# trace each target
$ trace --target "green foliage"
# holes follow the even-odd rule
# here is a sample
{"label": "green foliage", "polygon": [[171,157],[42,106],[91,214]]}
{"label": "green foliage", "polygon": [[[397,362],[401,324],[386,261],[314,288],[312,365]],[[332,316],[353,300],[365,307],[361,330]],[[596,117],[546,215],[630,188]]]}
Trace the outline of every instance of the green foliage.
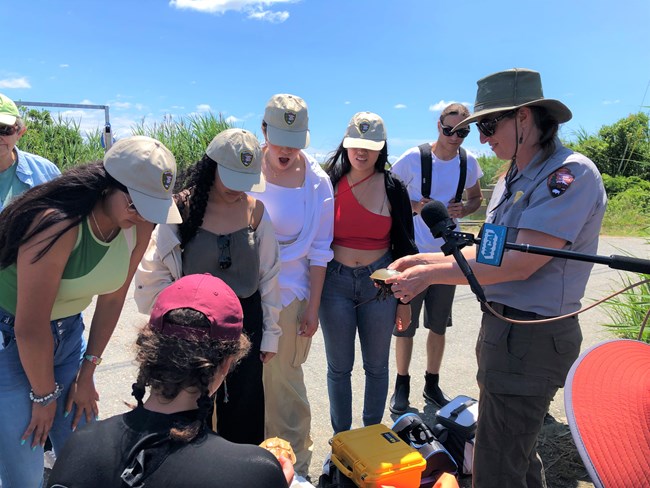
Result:
{"label": "green foliage", "polygon": [[604,217],[602,228],[602,233],[607,235],[626,236],[638,236],[645,229],[650,228],[650,191],[640,188],[630,188],[609,199],[607,210]]}
{"label": "green foliage", "polygon": [[610,198],[623,192],[629,189],[641,189],[646,191],[650,191],[650,181],[644,180],[637,176],[628,176],[630,177],[619,176],[613,177],[603,173],[602,177],[604,186],[606,190],[607,194]]}
{"label": "green foliage", "polygon": [[[19,142],[19,147],[23,150],[42,156],[52,161],[62,170],[72,166],[102,159],[105,152],[101,143],[102,131],[98,129],[90,133],[82,133],[79,121],[64,118],[59,114],[55,120],[48,110],[22,109],[22,116],[28,129]],[[203,155],[207,146],[216,134],[231,127],[222,117],[211,114],[201,114],[175,120],[170,116],[166,116],[160,124],[146,125],[143,121],[132,129],[133,135],[145,135],[158,139],[170,149],[175,156],[180,169],[200,159]]]}
{"label": "green foliage", "polygon": [[142,121],[132,129],[134,135],[145,135],[161,141],[175,156],[179,170],[199,160],[205,153],[207,147],[211,141],[218,133],[232,127],[222,117],[211,113],[188,116],[175,121],[171,115],[167,115],[161,123],[155,123],[149,126]]}
{"label": "green foliage", "polygon": [[[627,291],[604,303],[607,314],[611,322],[602,325],[612,330],[619,337],[631,339],[638,339],[641,327],[646,315],[650,309],[650,283],[645,283]],[[635,274],[625,275],[621,274],[621,278],[624,288],[640,281],[650,279],[650,275],[640,274]],[[650,343],[650,324],[647,324],[640,339],[645,342]]]}
{"label": "green foliage", "polygon": [[478,157],[477,160],[483,172],[483,176],[480,180],[481,188],[485,188],[496,183],[498,179],[507,169],[508,162],[504,162],[495,156],[487,156],[483,155]]}
{"label": "green foliage", "polygon": [[637,176],[645,180],[650,180],[650,133],[649,118],[647,114],[639,112],[622,119],[611,125],[602,127],[596,135],[589,135],[584,130],[576,131],[576,141],[568,144],[573,149],[592,159],[601,172],[614,176]]}
{"label": "green foliage", "polygon": [[101,133],[98,129],[95,133],[82,136],[80,129],[79,122],[59,116],[55,120],[47,110],[40,111],[33,109],[27,110],[23,109],[21,115],[26,124],[28,129],[19,142],[19,149],[42,156],[52,161],[62,170],[74,165],[100,159],[104,156],[100,141]]}

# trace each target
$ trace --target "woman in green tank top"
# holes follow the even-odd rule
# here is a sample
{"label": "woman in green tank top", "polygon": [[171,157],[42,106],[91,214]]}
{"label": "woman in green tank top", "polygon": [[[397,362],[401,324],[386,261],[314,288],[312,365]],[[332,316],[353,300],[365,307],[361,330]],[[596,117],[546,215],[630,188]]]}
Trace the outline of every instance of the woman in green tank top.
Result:
{"label": "woman in green tank top", "polygon": [[[0,470],[3,487],[40,486],[43,472],[43,446],[49,434],[55,451],[60,450],[70,434],[80,423],[89,422],[99,415],[93,375],[118,320],[131,279],[144,252],[155,223],[180,223],[180,215],[171,197],[176,174],[175,157],[161,143],[148,137],[137,136],[118,141],[106,154],[103,161],[73,168],[54,180],[29,190],[6,207],[0,215],[0,415]],[[82,334],[84,326],[80,314],[96,295],[97,302],[86,349]]]}

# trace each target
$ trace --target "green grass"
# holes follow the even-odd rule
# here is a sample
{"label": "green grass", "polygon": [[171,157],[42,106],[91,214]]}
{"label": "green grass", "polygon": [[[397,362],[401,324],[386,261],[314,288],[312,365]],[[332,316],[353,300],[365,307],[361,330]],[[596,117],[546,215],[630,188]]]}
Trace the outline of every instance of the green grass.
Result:
{"label": "green grass", "polygon": [[180,170],[197,161],[203,156],[208,145],[218,133],[232,127],[220,115],[216,116],[212,113],[187,116],[176,120],[170,115],[166,116],[162,122],[147,125],[142,121],[133,128],[133,135],[145,135],[159,140],[169,148],[176,158],[177,164]]}

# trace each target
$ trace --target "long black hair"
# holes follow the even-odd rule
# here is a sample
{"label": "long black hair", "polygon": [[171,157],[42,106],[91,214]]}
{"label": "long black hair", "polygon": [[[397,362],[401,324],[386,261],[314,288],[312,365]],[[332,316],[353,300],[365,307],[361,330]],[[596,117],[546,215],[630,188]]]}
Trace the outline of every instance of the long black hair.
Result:
{"label": "long black hair", "polygon": [[11,202],[0,214],[0,270],[16,262],[19,248],[35,236],[63,221],[69,220],[69,224],[50,238],[46,245],[40,250],[35,259],[36,262],[47,253],[63,234],[80,224],[82,220],[90,214],[96,203],[114,188],[127,193],[127,188],[107,173],[102,161],[77,166],[66,171],[61,175],[50,181],[27,190]]}
{"label": "long black hair", "polygon": [[[133,395],[142,407],[145,388],[149,386],[166,400],[171,401],[184,389],[196,389],[199,393],[197,404],[199,411],[194,422],[187,425],[178,425],[171,429],[170,434],[173,439],[184,442],[190,442],[200,433],[205,424],[205,420],[213,404],[209,397],[209,387],[223,362],[229,358],[233,357],[232,367],[249,352],[250,342],[244,333],[236,340],[227,340],[213,339],[200,335],[183,338],[169,336],[145,326],[139,333],[136,342],[137,350],[136,361],[139,365],[137,380],[133,385]],[[169,311],[164,318],[165,323],[177,326],[190,326],[195,329],[200,328],[210,329],[210,322],[204,314],[188,307]]]}
{"label": "long black hair", "polygon": [[[179,225],[180,243],[181,249],[196,235],[198,228],[202,225],[210,192],[215,182],[217,167],[217,163],[205,154],[204,157],[178,176],[175,191],[177,194],[177,202],[183,216],[183,222]],[[189,212],[186,210],[189,204]]]}
{"label": "long black hair", "polygon": [[[347,149],[343,147],[343,141],[341,143],[333,155],[325,163],[324,169],[330,178],[333,187],[335,187],[339,180],[351,170],[352,166],[348,154]],[[385,142],[384,146],[381,150],[378,158],[374,166],[376,172],[385,173],[387,164],[389,167],[387,142]]]}

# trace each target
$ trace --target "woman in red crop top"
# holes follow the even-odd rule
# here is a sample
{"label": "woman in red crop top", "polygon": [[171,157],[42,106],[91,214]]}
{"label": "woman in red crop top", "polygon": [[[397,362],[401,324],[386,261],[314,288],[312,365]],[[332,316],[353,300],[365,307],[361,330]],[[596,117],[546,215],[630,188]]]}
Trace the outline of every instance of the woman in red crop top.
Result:
{"label": "woman in red crop top", "polygon": [[331,422],[334,433],[349,430],[352,424],[352,403],[351,374],[354,363],[355,339],[358,330],[361,346],[366,382],[364,397],[363,425],[372,425],[382,421],[388,390],[388,364],[392,327],[408,327],[410,320],[410,305],[399,304],[395,298],[375,299],[378,292],[369,276],[376,270],[385,267],[394,259],[417,252],[409,197],[404,184],[385,169],[388,159],[385,128],[382,118],[371,112],[359,112],[351,119],[344,139],[325,167],[335,189],[335,214],[333,248],[334,258],[328,265],[319,312],[320,321],[325,341],[328,369],[327,375]]}

